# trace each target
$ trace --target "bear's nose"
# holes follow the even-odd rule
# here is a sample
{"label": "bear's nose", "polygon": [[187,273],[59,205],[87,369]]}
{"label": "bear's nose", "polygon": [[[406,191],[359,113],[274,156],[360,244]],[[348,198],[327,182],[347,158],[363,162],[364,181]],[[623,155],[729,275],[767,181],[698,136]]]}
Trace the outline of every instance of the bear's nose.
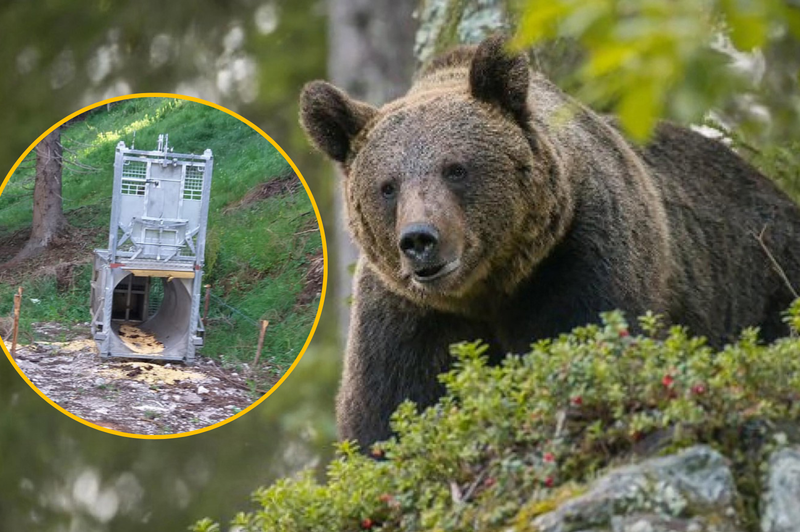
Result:
{"label": "bear's nose", "polygon": [[424,262],[428,261],[434,256],[439,240],[439,234],[435,227],[429,224],[423,223],[414,223],[405,227],[401,233],[399,242],[399,246],[402,252],[410,259],[416,262]]}

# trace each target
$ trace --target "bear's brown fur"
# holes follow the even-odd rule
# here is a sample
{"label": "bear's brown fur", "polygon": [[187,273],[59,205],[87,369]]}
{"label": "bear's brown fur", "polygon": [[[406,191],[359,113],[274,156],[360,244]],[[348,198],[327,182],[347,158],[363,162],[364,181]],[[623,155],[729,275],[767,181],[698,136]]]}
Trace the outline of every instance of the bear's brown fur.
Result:
{"label": "bear's brown fur", "polygon": [[342,167],[350,230],[362,253],[355,277],[354,307],[338,409],[340,436],[366,444],[389,435],[388,417],[402,400],[410,399],[425,407],[443,392],[436,376],[449,368],[448,344],[480,338],[489,344],[492,363],[509,352],[524,352],[532,342],[596,320],[600,312],[621,308],[632,318],[652,309],[720,346],[748,326],[759,326],[768,340],[786,332],[779,313],[792,301],[791,289],[778,274],[762,242],[792,282],[800,284],[800,209],[768,180],[721,143],[675,125],[661,124],[649,146],[641,150],[626,143],[613,123],[575,102],[544,78],[531,73],[524,57],[507,54],[503,39],[494,36],[477,47],[461,47],[428,65],[407,95],[378,109],[353,99],[324,81],[308,83],[301,96],[301,121],[311,140]]}

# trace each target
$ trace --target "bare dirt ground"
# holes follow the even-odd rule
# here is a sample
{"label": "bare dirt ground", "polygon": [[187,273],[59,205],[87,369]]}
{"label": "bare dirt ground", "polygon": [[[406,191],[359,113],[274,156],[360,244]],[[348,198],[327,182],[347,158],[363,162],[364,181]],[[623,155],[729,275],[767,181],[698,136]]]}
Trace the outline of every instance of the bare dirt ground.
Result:
{"label": "bare dirt ground", "polygon": [[252,393],[245,378],[237,372],[221,368],[213,361],[200,357],[195,365],[121,359],[100,359],[87,327],[67,329],[55,323],[42,323],[35,326],[37,338],[48,338],[17,347],[15,362],[38,389],[57,404],[78,417],[101,426],[128,433],[151,435],[180,433],[200,429],[224,420],[249,406],[257,397],[258,393]]}

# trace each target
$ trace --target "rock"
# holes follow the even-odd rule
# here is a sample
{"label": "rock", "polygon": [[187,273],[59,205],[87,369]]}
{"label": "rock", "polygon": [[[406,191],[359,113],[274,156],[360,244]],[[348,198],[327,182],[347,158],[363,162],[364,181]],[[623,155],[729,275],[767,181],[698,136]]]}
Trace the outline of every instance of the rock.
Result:
{"label": "rock", "polygon": [[98,378],[94,380],[94,384],[96,387],[100,387],[105,385],[107,381],[103,378]]}
{"label": "rock", "polygon": [[193,404],[197,404],[201,403],[203,399],[198,395],[192,392],[185,392],[181,397],[182,401]]}
{"label": "rock", "polygon": [[208,389],[201,385],[202,386],[198,386],[197,390],[197,394],[204,395],[202,394],[207,394],[209,393],[209,389]]}
{"label": "rock", "polygon": [[675,455],[647,460],[643,462],[613,470],[589,486],[589,490],[582,495],[567,501],[555,510],[535,518],[532,524],[534,529],[540,532],[566,532],[577,531],[608,532],[687,532],[692,531],[741,532],[733,506],[735,502],[735,483],[726,459],[708,446],[695,446]]}
{"label": "rock", "polygon": [[795,532],[800,531],[800,447],[785,447],[774,452],[769,459],[762,500],[761,532]]}

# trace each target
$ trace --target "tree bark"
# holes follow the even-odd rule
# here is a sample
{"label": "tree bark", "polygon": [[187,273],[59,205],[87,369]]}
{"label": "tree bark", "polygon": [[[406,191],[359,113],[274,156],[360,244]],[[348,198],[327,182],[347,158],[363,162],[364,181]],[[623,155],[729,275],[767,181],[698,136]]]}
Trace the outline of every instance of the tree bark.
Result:
{"label": "tree bark", "polygon": [[62,165],[61,128],[57,128],[43,139],[36,147],[36,172],[34,192],[33,217],[31,234],[26,244],[11,262],[17,262],[34,256],[40,253],[50,245],[66,228],[68,224],[63,212],[62,201]]}
{"label": "tree bark", "polygon": [[[348,92],[351,96],[376,105],[382,104],[403,94],[409,86],[415,67],[413,48],[416,26],[413,15],[418,0],[329,0],[329,44],[328,71],[331,81]],[[335,217],[333,230],[334,252],[333,285],[339,293],[332,294],[337,310],[341,340],[346,338],[349,321],[349,303],[352,281],[352,272],[358,256],[358,251],[352,242],[345,226],[341,186],[342,175],[337,175],[334,205]]]}
{"label": "tree bark", "polygon": [[[511,0],[420,0],[419,11],[420,23],[415,42],[414,51],[419,64],[454,46],[461,44],[476,44],[494,33],[503,33],[511,37],[515,32],[519,17],[518,10],[513,9]],[[569,90],[570,76],[580,61],[581,55],[580,47],[568,39],[559,38],[539,45],[529,51],[532,68],[558,84],[563,89]]]}

